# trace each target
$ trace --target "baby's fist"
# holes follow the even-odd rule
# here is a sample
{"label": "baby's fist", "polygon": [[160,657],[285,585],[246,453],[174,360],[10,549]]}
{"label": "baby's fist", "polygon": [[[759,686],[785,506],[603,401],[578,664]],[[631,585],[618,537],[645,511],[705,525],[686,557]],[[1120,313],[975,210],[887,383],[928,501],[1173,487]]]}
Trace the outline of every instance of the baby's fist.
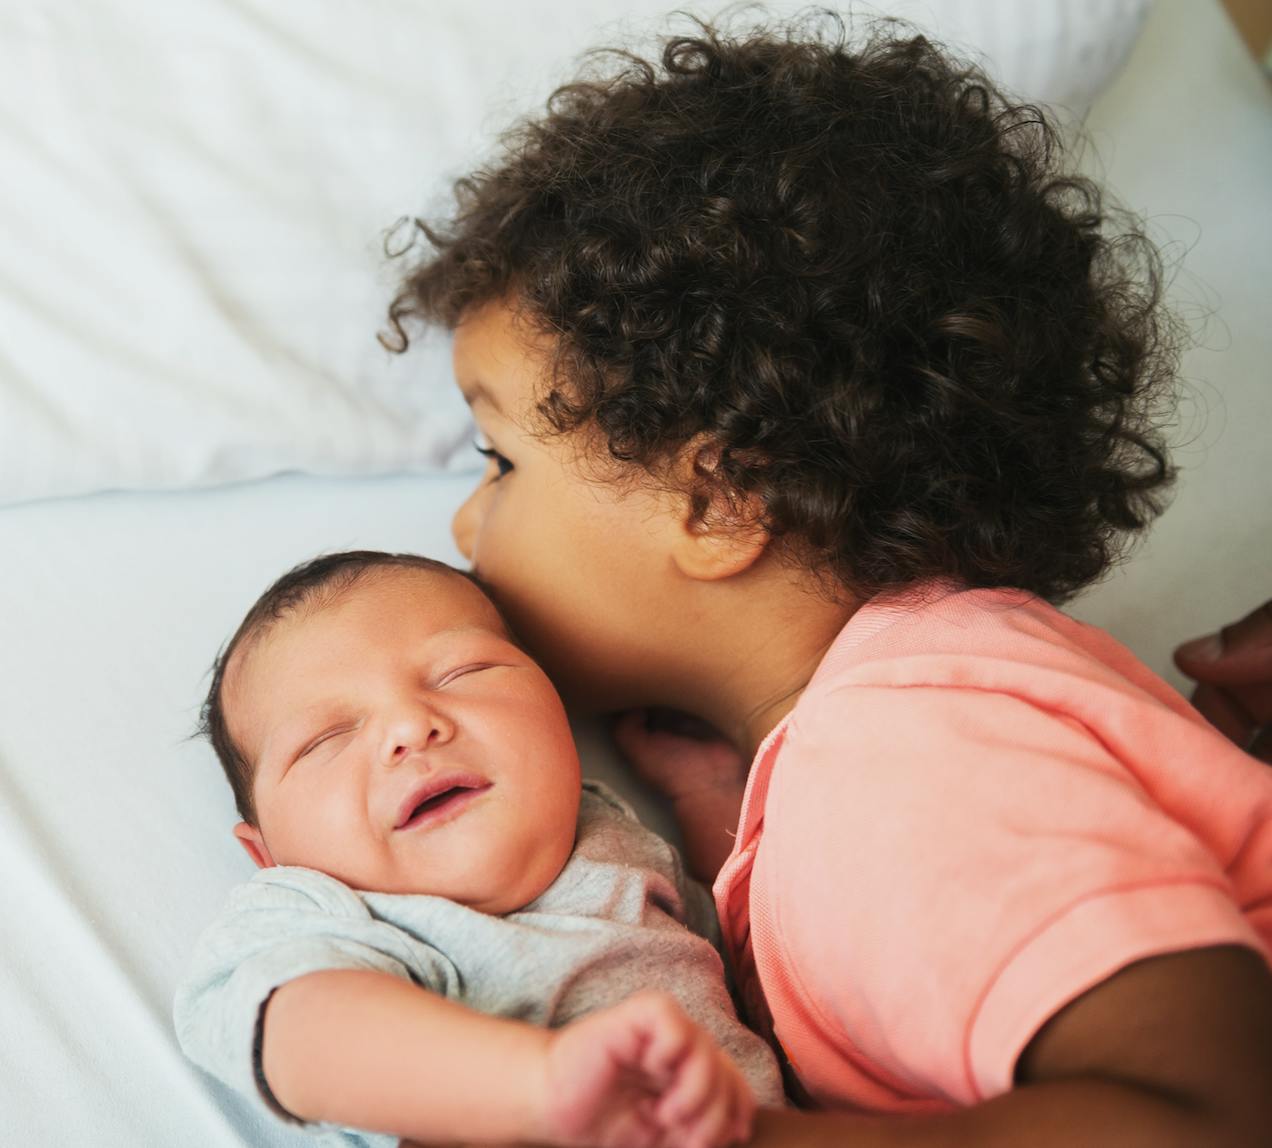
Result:
{"label": "baby's fist", "polygon": [[636,994],[618,1005],[593,1013],[554,1033],[547,1054],[547,1137],[554,1143],[601,1148],[717,1148],[743,1140],[749,1135],[755,1107],[749,1088],[735,1066],[707,1033],[695,1024],[668,994],[653,991]]}

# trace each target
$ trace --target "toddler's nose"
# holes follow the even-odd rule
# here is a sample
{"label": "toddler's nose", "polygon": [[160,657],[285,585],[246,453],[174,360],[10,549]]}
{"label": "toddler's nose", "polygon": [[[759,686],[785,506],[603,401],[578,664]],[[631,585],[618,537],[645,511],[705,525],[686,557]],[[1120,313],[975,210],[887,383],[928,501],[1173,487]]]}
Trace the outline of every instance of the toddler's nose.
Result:
{"label": "toddler's nose", "polygon": [[469,561],[473,561],[475,540],[480,520],[478,501],[481,491],[480,487],[471,493],[455,514],[451,524],[452,534],[456,545],[461,554]]}

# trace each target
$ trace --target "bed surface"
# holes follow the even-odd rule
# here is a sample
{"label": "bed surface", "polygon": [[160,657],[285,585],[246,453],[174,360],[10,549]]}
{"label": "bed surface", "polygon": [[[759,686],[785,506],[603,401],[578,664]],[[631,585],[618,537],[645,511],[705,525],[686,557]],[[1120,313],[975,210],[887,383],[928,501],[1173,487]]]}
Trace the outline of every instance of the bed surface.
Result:
{"label": "bed surface", "polygon": [[12,508],[0,515],[0,552],[11,556],[2,578],[4,720],[0,724],[0,862],[3,866],[4,978],[0,988],[0,1092],[10,1144],[40,1144],[67,1139],[106,1145],[222,1145],[308,1141],[262,1130],[236,1105],[227,1116],[184,1062],[172,1039],[169,1001],[185,952],[230,885],[251,870],[227,831],[235,819],[227,788],[203,746],[188,740],[196,721],[199,689],[211,657],[270,575],[306,553],[350,545],[422,549],[448,556],[447,510],[461,491],[461,480],[428,479],[345,482],[287,478],[211,492],[164,495],[108,495]]}
{"label": "bed surface", "polygon": [[[0,1140],[13,1145],[280,1145],[308,1140],[260,1127],[242,1106],[185,1064],[171,1035],[170,995],[195,936],[251,864],[230,838],[233,802],[207,747],[190,739],[211,658],[260,588],[292,563],[323,550],[362,547],[415,550],[455,561],[447,522],[471,475],[353,480],[292,476],[198,492],[108,494],[0,508],[0,906],[6,921],[0,947]],[[1131,206],[1144,210],[1190,251],[1173,289],[1195,310],[1213,310],[1202,345],[1185,362],[1192,392],[1209,411],[1178,455],[1185,470],[1176,504],[1132,563],[1078,603],[1074,613],[1104,625],[1163,673],[1175,642],[1223,622],[1272,594],[1272,323],[1272,98],[1216,6],[1176,0],[1158,5],[1126,70],[1088,120],[1109,179]],[[586,729],[585,762],[595,772],[610,767]]]}

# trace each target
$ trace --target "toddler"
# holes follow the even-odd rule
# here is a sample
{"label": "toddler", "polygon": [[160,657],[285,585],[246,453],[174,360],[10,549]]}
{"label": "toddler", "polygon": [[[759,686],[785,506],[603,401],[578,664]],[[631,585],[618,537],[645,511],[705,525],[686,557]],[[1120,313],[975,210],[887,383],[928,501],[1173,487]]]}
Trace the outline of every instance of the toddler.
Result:
{"label": "toddler", "polygon": [[616,726],[621,748],[673,803],[696,871],[709,877],[749,1018],[775,1036],[816,1113],[760,1112],[755,1145],[1266,1146],[1272,1127],[1272,774],[1216,734],[1185,701],[1108,637],[1054,608],[1102,575],[1160,507],[1171,473],[1160,425],[1174,383],[1174,329],[1159,305],[1161,262],[1140,231],[1070,167],[1048,117],[999,93],[984,76],[893,24],[850,39],[830,21],[732,33],[700,25],[667,43],[659,60],[610,55],[509,137],[507,150],[460,183],[455,217],[422,230],[429,243],[390,311],[397,335],[415,318],[452,327],[456,381],[470,401],[489,467],[453,522],[459,548],[568,700],[603,711],[676,707],[713,724],[733,746],[692,741],[628,715]]}
{"label": "toddler", "polygon": [[755,1102],[781,1104],[781,1086],[771,1052],[734,1014],[712,936],[715,918],[705,891],[684,876],[676,853],[603,786],[580,782],[578,758],[558,695],[472,579],[440,563],[408,555],[353,552],[318,558],[281,577],[256,603],[216,664],[203,722],[232,785],[243,820],[234,832],[260,869],[203,937],[175,1004],[177,1036],[190,1059],[285,1117],[347,1132],[340,1142],[393,1143],[397,1138],[707,1148],[739,1140],[749,1129]]}

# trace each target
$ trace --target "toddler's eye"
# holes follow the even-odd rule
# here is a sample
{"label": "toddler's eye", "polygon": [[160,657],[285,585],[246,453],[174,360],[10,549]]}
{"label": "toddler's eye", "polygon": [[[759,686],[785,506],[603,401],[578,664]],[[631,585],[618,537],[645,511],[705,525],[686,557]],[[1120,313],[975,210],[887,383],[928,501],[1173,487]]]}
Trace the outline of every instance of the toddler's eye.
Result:
{"label": "toddler's eye", "polygon": [[473,445],[479,454],[488,459],[494,460],[498,473],[491,480],[496,481],[504,476],[514,469],[512,463],[503,455],[493,447],[474,441]]}

